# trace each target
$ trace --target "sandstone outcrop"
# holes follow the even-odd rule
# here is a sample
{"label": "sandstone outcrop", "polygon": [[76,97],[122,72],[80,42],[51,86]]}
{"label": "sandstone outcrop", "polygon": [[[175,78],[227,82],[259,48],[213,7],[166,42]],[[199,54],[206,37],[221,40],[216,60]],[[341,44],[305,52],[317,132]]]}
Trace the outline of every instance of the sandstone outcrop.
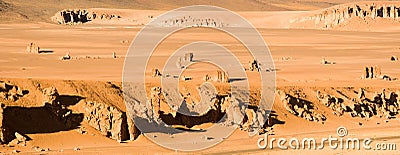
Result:
{"label": "sandstone outcrop", "polygon": [[229,82],[229,80],[228,76],[224,71],[218,70],[217,69],[217,73],[216,82],[227,83]]}
{"label": "sandstone outcrop", "polygon": [[179,57],[176,63],[177,67],[182,69],[187,67],[192,61],[193,63],[193,60],[194,54],[190,52],[188,53],[184,53],[186,54],[182,57]]}
{"label": "sandstone outcrop", "polygon": [[363,77],[361,78],[366,79],[370,79],[379,78],[381,75],[381,70],[379,66],[366,66],[363,73]]}
{"label": "sandstone outcrop", "polygon": [[103,13],[97,13],[97,12],[86,9],[67,9],[65,10],[59,11],[50,19],[54,22],[60,24],[67,24],[71,25],[73,24],[86,23],[95,20],[108,20],[117,19],[121,18],[121,16],[113,14]]}
{"label": "sandstone outcrop", "polygon": [[4,104],[2,102],[0,105],[0,144],[5,144],[12,140],[14,138],[11,130],[6,126],[5,127],[4,121],[5,123],[4,118],[5,120],[4,116],[4,112],[3,114],[5,108],[6,108]]}
{"label": "sandstone outcrop", "polygon": [[[131,139],[130,134],[128,130],[128,126],[127,117],[125,113],[113,106],[108,104],[95,102],[86,102],[85,111],[85,121],[87,121],[89,125],[102,133],[103,135],[115,140],[120,141],[127,140]],[[131,129],[135,129],[132,127],[131,125]],[[132,125],[134,124],[129,123]]]}
{"label": "sandstone outcrop", "polygon": [[319,91],[317,91],[317,97],[323,104],[331,109],[333,113],[334,114],[338,116],[342,116],[346,110],[346,106],[342,103],[345,101],[341,98],[336,97],[328,94],[321,94],[321,92]]}
{"label": "sandstone outcrop", "polygon": [[153,68],[152,71],[152,77],[158,77],[162,76],[162,75],[159,69],[157,68]]}
{"label": "sandstone outcrop", "polygon": [[310,15],[299,17],[295,19],[291,20],[292,27],[315,28],[320,29],[331,29],[341,25],[345,24],[351,20],[355,19],[359,19],[363,21],[368,25],[368,21],[373,20],[380,18],[385,19],[390,19],[394,21],[399,21],[400,11],[400,3],[396,2],[360,2],[356,3],[344,4],[335,6],[325,9],[316,11]]}
{"label": "sandstone outcrop", "polygon": [[23,96],[27,93],[29,93],[25,90],[23,90],[17,86],[6,82],[0,81],[0,99],[3,99],[11,101],[15,101],[19,99],[19,98]]}
{"label": "sandstone outcrop", "polygon": [[170,27],[223,27],[227,25],[221,21],[218,20],[213,18],[199,18],[191,16],[184,16],[182,17],[177,17],[173,19],[169,19],[161,22],[165,24],[161,26]]}
{"label": "sandstone outcrop", "polygon": [[294,115],[305,119],[309,121],[322,122],[326,121],[326,117],[322,114],[318,113],[314,111],[314,107],[313,103],[300,98],[301,97],[296,97],[286,93],[282,91],[278,91],[278,93],[279,97],[287,111],[288,111]]}
{"label": "sandstone outcrop", "polygon": [[36,43],[32,42],[28,44],[26,50],[28,53],[40,53],[40,48]]}
{"label": "sandstone outcrop", "polygon": [[260,70],[260,66],[259,68],[260,65],[258,61],[256,60],[252,60],[254,61],[250,61],[249,64],[249,70],[251,71],[255,71],[259,72]]}

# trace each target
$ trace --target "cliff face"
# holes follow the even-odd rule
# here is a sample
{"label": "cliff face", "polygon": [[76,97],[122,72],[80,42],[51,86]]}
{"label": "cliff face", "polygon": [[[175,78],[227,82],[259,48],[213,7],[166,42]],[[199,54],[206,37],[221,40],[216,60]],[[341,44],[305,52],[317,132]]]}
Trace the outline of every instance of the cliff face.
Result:
{"label": "cliff face", "polygon": [[306,28],[328,29],[332,29],[347,23],[351,20],[358,20],[365,21],[364,23],[368,24],[368,21],[375,20],[379,18],[396,21],[397,23],[400,19],[400,2],[363,2],[359,3],[344,4],[336,6],[321,10],[316,11],[309,15],[304,16],[294,19],[290,21],[292,27],[299,28],[299,27]]}

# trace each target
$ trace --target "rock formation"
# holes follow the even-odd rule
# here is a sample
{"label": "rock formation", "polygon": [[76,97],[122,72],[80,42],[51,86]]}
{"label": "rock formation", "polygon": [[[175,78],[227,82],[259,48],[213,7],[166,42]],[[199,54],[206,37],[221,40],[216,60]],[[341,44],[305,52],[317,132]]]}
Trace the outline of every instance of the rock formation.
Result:
{"label": "rock formation", "polygon": [[331,64],[337,64],[334,62],[329,61],[324,58],[322,58],[321,63],[322,64],[326,65]]}
{"label": "rock formation", "polygon": [[50,19],[54,22],[60,24],[73,24],[86,23],[95,20],[108,20],[117,19],[121,18],[121,16],[112,14],[102,13],[97,13],[93,11],[85,9],[67,9],[65,10],[59,11]]}
{"label": "rock formation", "polygon": [[161,88],[159,87],[153,87],[152,89],[151,87],[150,100],[150,105],[152,109],[151,114],[148,116],[152,116],[152,119],[157,120],[159,117],[160,112],[160,108],[161,98],[160,99],[161,92]]}
{"label": "rock formation", "polygon": [[398,57],[394,56],[391,56],[390,61],[398,61]]}
{"label": "rock formation", "polygon": [[186,66],[187,66],[193,61],[193,57],[194,57],[193,53],[189,52],[191,53],[184,53],[186,54],[182,57],[179,57],[176,63],[177,67],[181,69],[186,68]]}
{"label": "rock formation", "polygon": [[213,18],[198,18],[191,16],[185,16],[181,17],[177,17],[173,19],[169,19],[164,21],[162,26],[169,27],[223,27],[227,25],[223,23],[223,22]]}
{"label": "rock formation", "polygon": [[320,91],[317,91],[317,97],[323,104],[331,109],[333,113],[334,114],[338,116],[342,116],[344,113],[346,109],[346,106],[342,103],[345,101],[341,98],[338,98],[334,96],[332,96],[328,94],[321,94]]}
{"label": "rock formation", "polygon": [[27,92],[26,90],[23,90],[18,87],[19,86],[13,85],[11,84],[6,82],[0,81],[0,98],[12,101],[17,101],[20,97],[24,96]]}
{"label": "rock formation", "polygon": [[5,144],[12,140],[14,138],[11,130],[6,126],[4,124],[5,121],[3,120],[5,119],[3,113],[5,108],[6,108],[4,104],[2,102],[0,105],[0,144]]}
{"label": "rock formation", "polygon": [[61,104],[58,99],[59,95],[58,90],[54,87],[50,87],[46,88],[42,90],[44,98],[43,96],[43,103],[46,104],[55,105],[59,105]]}
{"label": "rock formation", "polygon": [[85,119],[91,127],[92,127],[99,131],[105,136],[118,141],[129,140],[130,138],[129,134],[128,127],[127,117],[125,113],[113,106],[108,104],[95,102],[86,102],[85,111]]}
{"label": "rock formation", "polygon": [[162,75],[158,68],[153,68],[152,71],[152,77],[158,77],[162,76]]}
{"label": "rock formation", "polygon": [[260,71],[260,65],[258,61],[256,60],[252,60],[254,61],[250,61],[249,64],[249,70],[252,71],[258,71],[256,72]]}
{"label": "rock formation", "polygon": [[379,66],[366,66],[364,70],[362,78],[365,79],[373,79],[380,78],[381,74],[381,70]]}
{"label": "rock formation", "polygon": [[284,105],[285,109],[294,115],[305,119],[309,121],[322,122],[323,122],[327,119],[326,118],[323,114],[317,113],[315,112],[313,107],[314,105],[310,102],[305,100],[298,97],[295,97],[282,91],[278,91],[277,95],[278,94],[280,98],[280,99]]}
{"label": "rock formation", "polygon": [[185,53],[184,60],[187,62],[192,62],[193,61],[193,57],[194,57],[193,53],[189,52],[191,53]]}
{"label": "rock formation", "polygon": [[217,77],[215,78],[216,80],[216,82],[227,83],[229,82],[229,80],[228,76],[224,71],[218,70],[217,71]]}
{"label": "rock formation", "polygon": [[[357,2],[359,3],[344,4],[335,6],[325,9],[317,11],[311,15],[307,16],[300,17],[292,20],[291,23],[295,25],[301,23],[311,24],[309,28],[326,29],[331,29],[346,23],[351,19],[355,19],[357,18],[363,20],[369,19],[373,20],[379,18],[396,20],[397,21],[399,20],[400,10],[400,3],[394,2]],[[307,26],[302,25],[306,28]]]}
{"label": "rock formation", "polygon": [[40,48],[36,43],[32,42],[28,44],[26,50],[26,52],[31,53],[40,53]]}
{"label": "rock formation", "polygon": [[67,54],[59,59],[63,60],[70,60],[71,59],[71,55],[70,57],[69,53],[70,52],[66,53]]}
{"label": "rock formation", "polygon": [[73,112],[69,109],[68,109],[66,105],[63,105],[62,101],[60,100],[60,96],[56,88],[54,87],[49,87],[44,89],[43,90],[43,101],[44,107],[45,107],[55,115],[53,116],[55,116],[67,126],[70,127],[75,126],[73,125],[80,122],[74,119],[76,118],[72,116]]}

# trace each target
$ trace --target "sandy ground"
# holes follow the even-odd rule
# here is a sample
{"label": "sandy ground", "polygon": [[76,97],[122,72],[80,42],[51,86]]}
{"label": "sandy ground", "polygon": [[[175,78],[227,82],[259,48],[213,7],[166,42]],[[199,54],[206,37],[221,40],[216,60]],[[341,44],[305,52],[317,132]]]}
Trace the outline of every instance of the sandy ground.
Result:
{"label": "sandy ground", "polygon": [[[395,29],[390,29],[386,32],[384,26],[378,28],[380,32],[360,31],[347,31],[313,30],[276,28],[286,24],[271,22],[282,17],[290,16],[299,12],[249,12],[241,14],[256,26],[269,47],[276,67],[277,83],[278,88],[283,89],[290,87],[306,89],[325,89],[334,88],[339,90],[348,87],[367,87],[377,92],[383,88],[399,89],[400,81],[368,80],[361,79],[362,71],[364,66],[377,65],[382,68],[382,73],[395,77],[400,77],[399,61],[391,62],[390,56],[400,56],[400,33]],[[1,78],[25,85],[27,79],[40,80],[52,80],[44,83],[57,85],[61,93],[68,94],[77,93],[64,86],[63,80],[82,80],[83,85],[96,85],[96,81],[103,81],[121,82],[124,61],[124,57],[131,41],[140,30],[141,26],[132,26],[121,24],[104,24],[99,23],[73,26],[44,23],[32,24],[0,24],[0,70]],[[88,134],[83,135],[78,133],[75,129],[50,133],[35,133],[27,134],[32,140],[24,147],[20,146],[10,147],[4,145],[0,147],[0,153],[9,153],[13,150],[19,150],[23,153],[37,153],[30,147],[37,146],[51,149],[45,153],[86,154],[175,154],[186,153],[191,154],[195,152],[180,152],[163,148],[151,142],[142,135],[135,141],[120,143],[102,136],[96,131],[83,122],[82,126],[88,128]],[[361,119],[346,115],[339,117],[329,113],[326,109],[328,120],[325,124],[307,121],[301,118],[296,117],[285,111],[279,100],[273,105],[278,117],[284,124],[274,125],[274,134],[270,138],[313,137],[318,138],[336,134],[336,129],[340,126],[345,126],[349,131],[350,136],[362,138],[374,138],[374,142],[400,143],[399,134],[400,123],[398,118],[388,120],[381,118]],[[378,154],[399,154],[394,151],[358,150],[332,150],[328,148],[319,151],[266,149],[261,151],[257,146],[258,136],[249,137],[246,132],[238,130],[223,142],[212,148],[194,153],[207,154]],[[232,38],[215,36],[224,35],[208,29],[196,29],[181,32],[173,35],[163,42],[153,56],[150,65],[160,66],[170,53],[186,43],[201,40],[213,41],[224,45],[235,53],[246,67],[250,57],[240,44]],[[35,42],[42,48],[53,52],[40,54],[26,53],[26,45],[31,42]],[[197,75],[201,71],[209,71],[210,67],[204,70],[199,66],[191,68]],[[63,61],[59,58],[68,53],[72,56],[73,60]],[[320,63],[322,58],[337,63],[330,65],[324,65]],[[249,79],[258,77],[252,73],[248,73]],[[274,23],[269,26],[260,26],[266,22]],[[117,58],[112,58],[113,51],[117,54]],[[123,107],[123,103],[112,103]],[[75,147],[80,147],[80,151],[74,151]],[[37,103],[25,103],[32,106]],[[158,10],[151,14],[159,14]]]}

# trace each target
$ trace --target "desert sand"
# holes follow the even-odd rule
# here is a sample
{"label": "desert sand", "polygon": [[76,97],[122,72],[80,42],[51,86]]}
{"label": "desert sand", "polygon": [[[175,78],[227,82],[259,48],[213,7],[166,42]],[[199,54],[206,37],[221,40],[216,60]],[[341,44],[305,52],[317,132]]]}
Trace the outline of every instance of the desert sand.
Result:
{"label": "desert sand", "polygon": [[[123,129],[132,127],[127,121],[126,106],[124,100],[122,81],[124,63],[129,46],[143,26],[168,10],[183,6],[197,4],[215,5],[235,11],[254,25],[268,45],[275,67],[270,71],[276,74],[276,83],[277,89],[269,123],[265,129],[270,138],[297,138],[312,137],[317,139],[331,135],[337,136],[337,127],[343,126],[347,128],[349,137],[372,138],[373,143],[400,143],[399,134],[400,123],[398,114],[400,97],[392,100],[391,95],[400,95],[399,67],[400,37],[400,2],[387,1],[347,3],[340,0],[327,1],[323,0],[291,1],[209,1],[180,3],[175,1],[121,1],[94,2],[80,1],[62,2],[63,6],[52,2],[40,1],[36,2],[14,1],[0,1],[0,42],[0,82],[8,86],[0,87],[1,101],[5,106],[0,127],[5,128],[12,132],[11,139],[0,146],[0,153],[53,154],[307,154],[397,154],[396,150],[335,150],[328,148],[321,150],[304,150],[258,149],[257,140],[264,135],[249,136],[242,128],[236,129],[234,133],[216,146],[196,152],[182,152],[161,147],[136,131],[135,137]],[[152,69],[157,68],[161,69],[169,55],[187,43],[198,41],[206,41],[219,43],[236,55],[245,68],[249,67],[248,62],[253,60],[248,51],[235,39],[228,35],[210,28],[191,28],[171,35],[159,45],[152,56],[146,69],[146,90],[160,85],[160,77],[152,77]],[[206,74],[215,76],[217,68],[209,64],[191,65],[181,76],[192,78],[180,81],[181,94],[193,94],[189,99],[197,103],[199,99],[197,88],[203,82]],[[118,119],[112,119],[113,123],[123,126],[122,129],[104,129],[102,124],[92,123],[96,119],[102,119],[102,114],[92,114],[89,107],[98,104],[112,110],[101,110],[112,116],[118,115]],[[246,70],[246,74],[250,82],[251,102],[258,102],[260,85],[258,72]],[[66,21],[58,15],[63,12],[72,11],[95,13],[97,19]],[[355,110],[359,103],[365,103],[370,108],[374,108],[378,104],[375,99],[380,94],[384,94],[383,102],[389,106],[384,108]],[[214,123],[207,122],[191,125],[175,123],[177,127],[189,130],[205,129]],[[214,82],[221,94],[229,93],[228,84],[220,81]],[[22,142],[15,141],[15,131],[28,138]],[[172,110],[161,100],[161,111],[168,113]],[[357,5],[367,9],[356,11],[349,13],[350,8],[357,8]],[[331,103],[330,96],[340,101]],[[372,67],[375,72],[365,72]],[[51,87],[56,88],[57,93],[51,91]],[[382,8],[382,15],[376,12]],[[306,102],[307,108],[301,107]],[[299,108],[305,111],[300,114]],[[362,91],[365,95],[360,97]]]}

